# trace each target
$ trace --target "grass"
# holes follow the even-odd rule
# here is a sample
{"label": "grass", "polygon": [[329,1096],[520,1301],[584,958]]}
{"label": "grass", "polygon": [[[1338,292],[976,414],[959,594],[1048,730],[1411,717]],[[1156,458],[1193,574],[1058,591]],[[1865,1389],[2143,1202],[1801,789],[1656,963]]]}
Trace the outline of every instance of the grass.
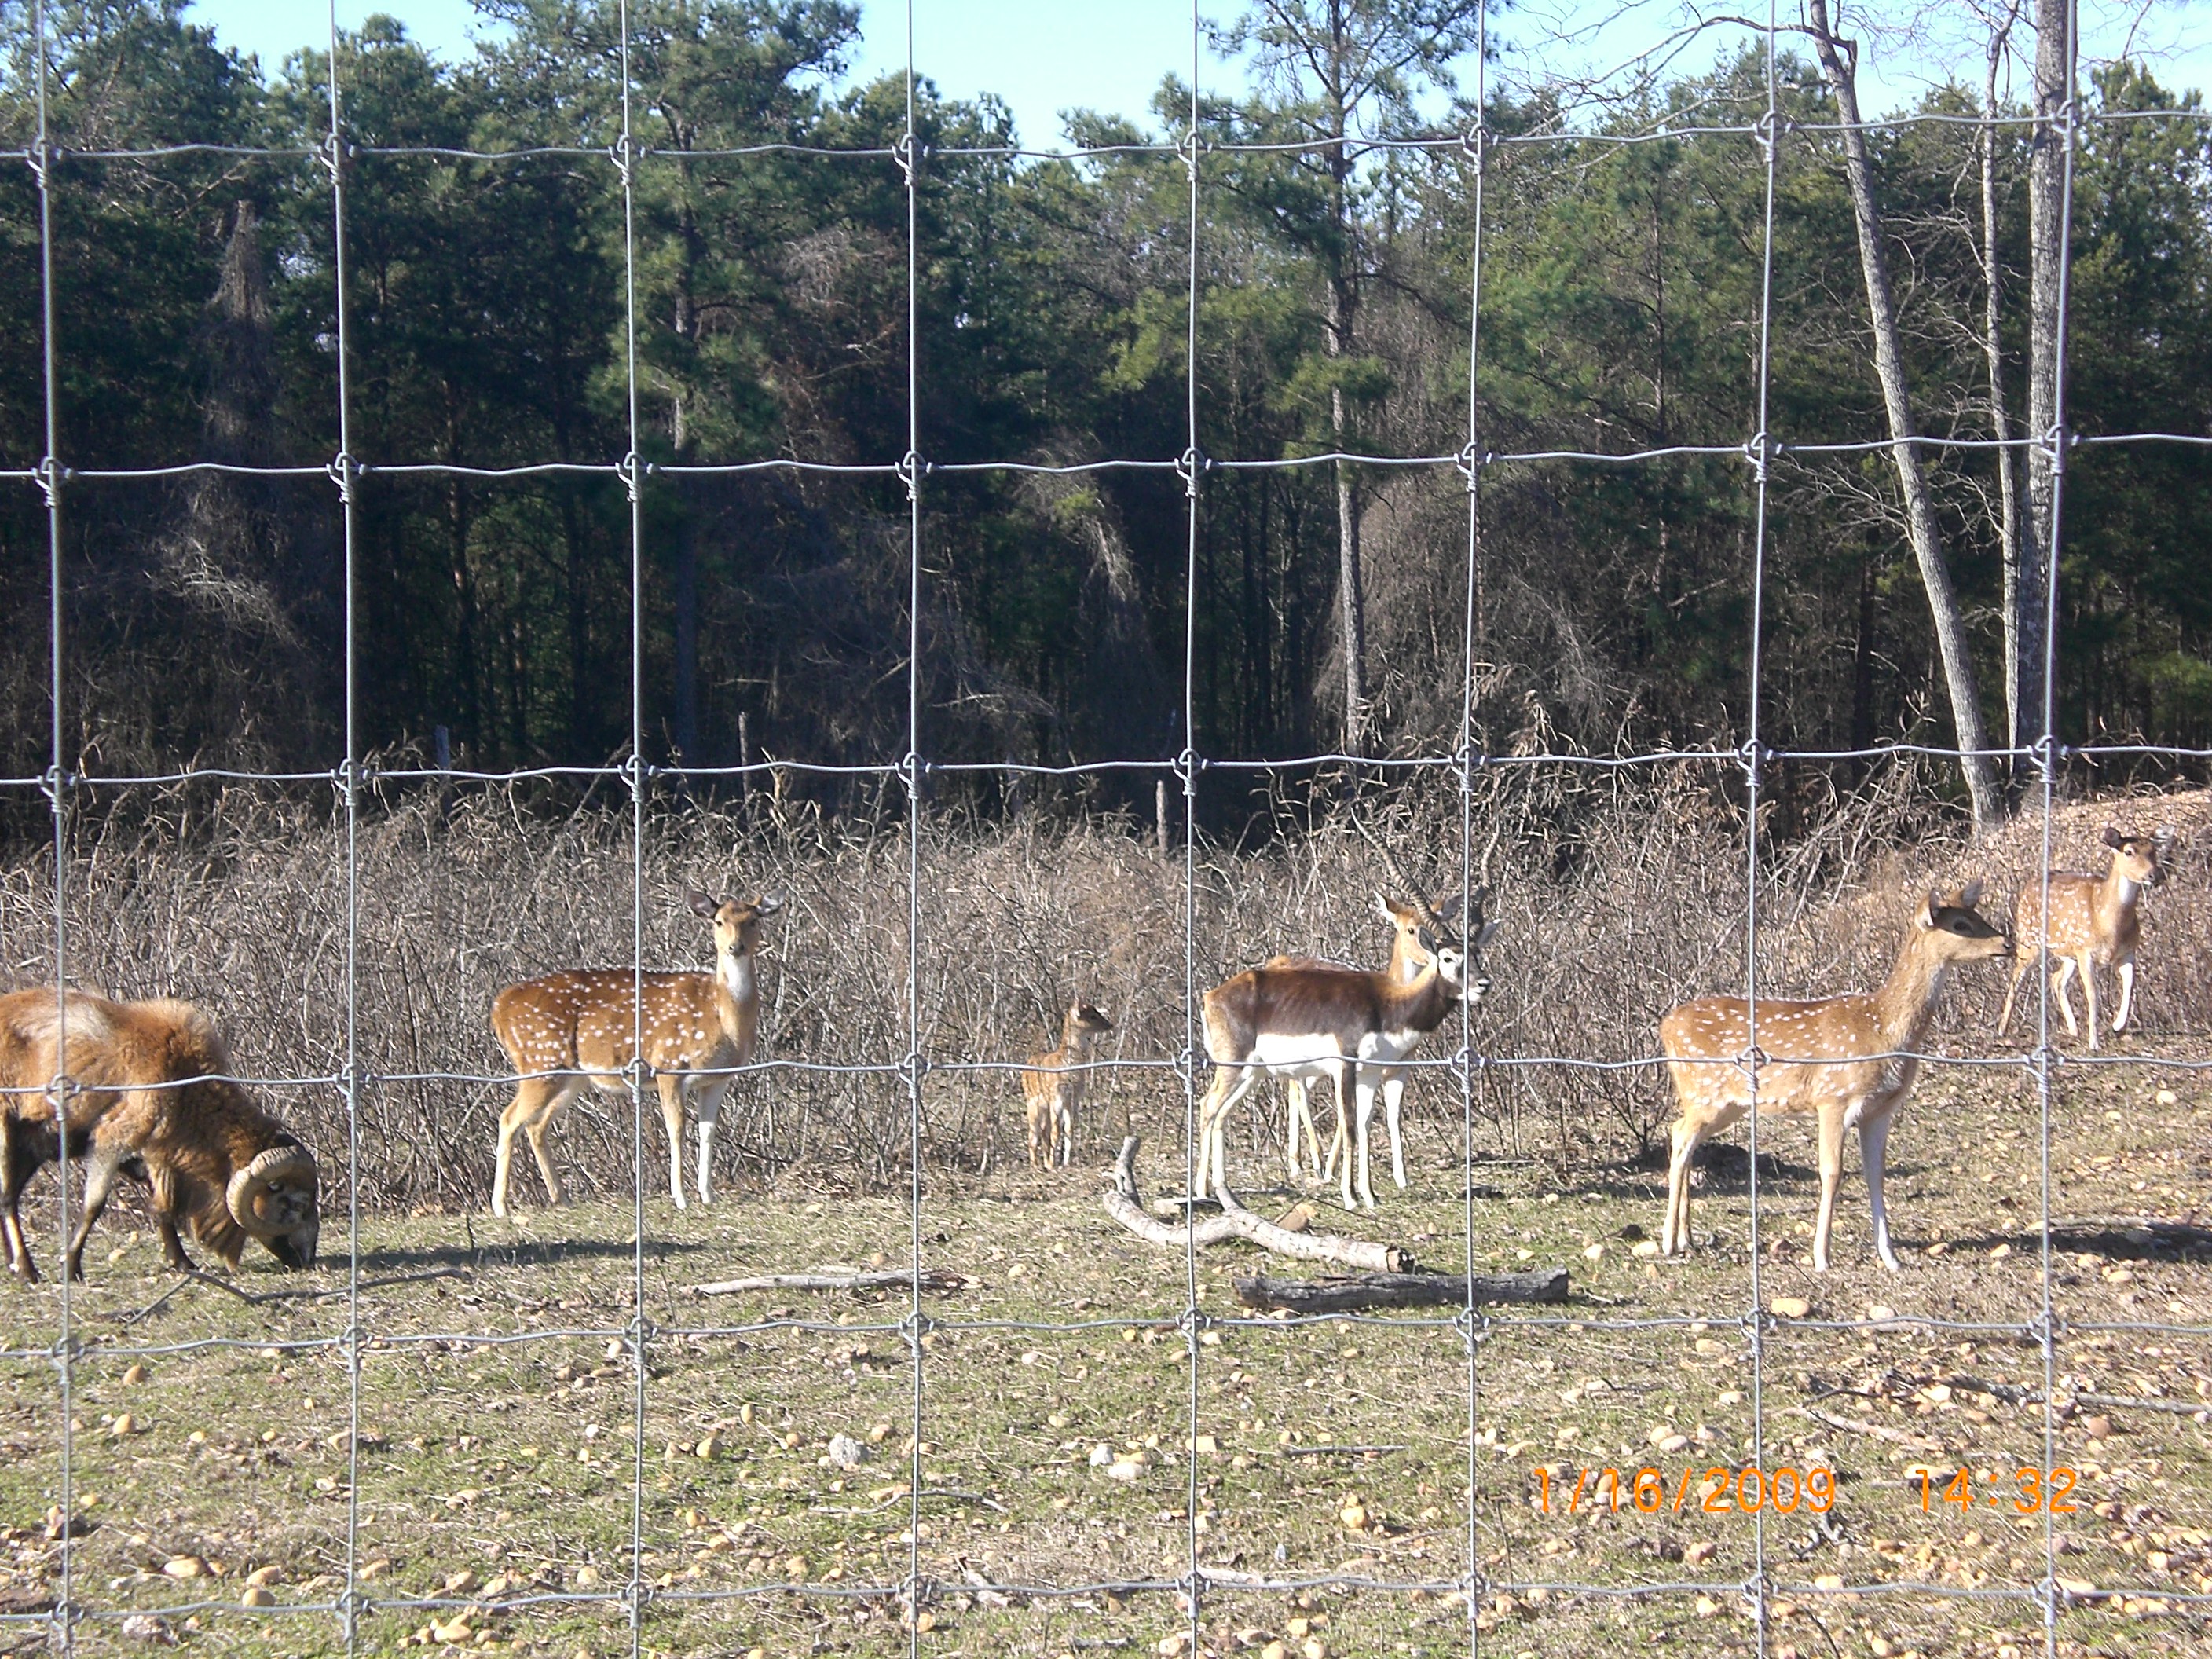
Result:
{"label": "grass", "polygon": [[[593,1599],[629,1582],[635,1524],[646,1650],[672,1654],[903,1651],[913,1378],[902,1295],[693,1297],[691,1285],[744,1273],[907,1260],[917,1223],[899,1200],[742,1182],[711,1210],[647,1199],[643,1508],[633,1516],[639,1395],[621,1337],[638,1311],[629,1206],[363,1218],[358,1552],[367,1651],[386,1651],[438,1626],[459,1645],[558,1656],[628,1649],[623,1609]],[[2041,1351],[2022,1334],[1944,1328],[2025,1322],[2041,1307],[2036,1097],[2012,1070],[1932,1067],[1893,1139],[1893,1209],[1905,1272],[1890,1276],[1872,1261],[1855,1170],[1841,1202],[1836,1270],[1818,1276],[1806,1260],[1816,1184],[1802,1125],[1763,1131],[1761,1296],[1808,1301],[1765,1344],[1764,1463],[1836,1471],[1833,1510],[1766,1516],[1771,1653],[1985,1655],[2040,1647],[2037,1609],[1968,1593],[2033,1585],[2043,1571],[2045,1519],[1942,1501],[1947,1473],[2045,1465]],[[1584,1653],[1595,1643],[1751,1651],[1741,1588],[1758,1559],[1749,1517],[1672,1506],[1683,1473],[1751,1461],[1748,1216],[1741,1155],[1706,1170],[1694,1257],[1664,1266],[1633,1252],[1656,1220],[1663,1174],[1648,1161],[1563,1170],[1536,1158],[1478,1163],[1472,1211],[1478,1268],[1565,1261],[1576,1282],[1565,1310],[1498,1310],[1479,1342],[1474,1549],[1492,1586],[1474,1611],[1486,1652]],[[968,1289],[930,1298],[922,1348],[921,1559],[927,1653],[1152,1653],[1187,1622],[1167,1588],[1188,1571],[1193,1474],[1185,1262],[1121,1233],[1097,1206],[1093,1168],[994,1176],[926,1196],[918,1223],[925,1261],[968,1275]],[[243,1289],[333,1293],[254,1304],[165,1273],[151,1236],[119,1215],[103,1229],[72,1308],[84,1355],[73,1370],[76,1598],[94,1608],[79,1649],[140,1650],[149,1638],[122,1614],[159,1613],[163,1633],[206,1652],[315,1654],[343,1650],[327,1602],[343,1587],[349,1490],[343,1218],[308,1274],[250,1259]],[[1342,1655],[1464,1651],[1469,1612],[1447,1591],[1468,1563],[1468,1348],[1452,1322],[1384,1318],[1206,1325],[1196,1351],[1196,1484],[1208,1651],[1318,1641]],[[2054,1518],[2060,1575],[2079,1589],[2057,1626],[2067,1654],[2183,1650],[2212,1638],[2212,1620],[2183,1597],[2212,1592],[2212,1430],[2195,1414],[2212,1382],[2207,1338],[2094,1329],[2100,1322],[2207,1323],[2207,1231],[2195,1206],[2212,1158],[2203,1075],[2132,1064],[2124,1046],[2112,1065],[2060,1070],[2053,1146],[2057,1462],[2076,1471],[2075,1512]],[[63,1401],[50,1359],[60,1292],[50,1285],[0,1294],[0,1338],[15,1352],[0,1399],[0,1607],[27,1608],[53,1591]],[[1395,1239],[1447,1267],[1468,1255],[1458,1129],[1425,1120],[1413,1144],[1413,1188],[1347,1230]],[[1578,1469],[1652,1466],[1668,1482],[1660,1513],[1567,1499]],[[1234,1316],[1233,1279],[1261,1258],[1227,1246],[1198,1261],[1200,1307]],[[1137,1479],[1110,1479],[1090,1463],[1094,1446],[1156,1450]],[[833,1433],[870,1446],[857,1470],[827,1465]],[[267,1566],[272,1607],[239,1607],[244,1580]],[[1945,1592],[1839,1595],[1834,1583]],[[1923,1512],[1918,1466],[1941,1470]]]}

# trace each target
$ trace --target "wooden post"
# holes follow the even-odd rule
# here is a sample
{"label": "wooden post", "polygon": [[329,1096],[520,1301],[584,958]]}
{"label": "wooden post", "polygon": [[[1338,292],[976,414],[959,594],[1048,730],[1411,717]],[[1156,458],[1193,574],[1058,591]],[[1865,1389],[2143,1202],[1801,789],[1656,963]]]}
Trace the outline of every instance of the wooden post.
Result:
{"label": "wooden post", "polygon": [[1156,781],[1156,822],[1158,845],[1160,856],[1164,860],[1170,856],[1167,782],[1164,778]]}

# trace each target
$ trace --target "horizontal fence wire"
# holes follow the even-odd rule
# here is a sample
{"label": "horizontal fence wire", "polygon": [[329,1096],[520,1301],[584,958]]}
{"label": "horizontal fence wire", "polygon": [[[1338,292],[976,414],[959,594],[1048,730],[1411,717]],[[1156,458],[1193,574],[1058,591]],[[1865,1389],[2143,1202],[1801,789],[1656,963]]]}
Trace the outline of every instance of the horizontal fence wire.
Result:
{"label": "horizontal fence wire", "polygon": [[[337,1354],[349,1370],[345,1570],[338,1595],[263,1608],[202,1599],[120,1609],[80,1595],[70,1528],[58,1537],[58,1596],[52,1612],[0,1612],[0,1627],[44,1629],[68,1653],[81,1624],[216,1615],[279,1629],[304,1617],[337,1621],[349,1654],[362,1650],[370,1613],[612,1607],[626,1612],[632,1659],[641,1656],[647,1609],[780,1597],[897,1602],[916,1656],[930,1583],[920,1549],[924,1504],[975,1498],[927,1480],[927,1332],[1085,1335],[1139,1326],[1185,1340],[1188,1446],[1201,1434],[1200,1334],[1353,1326],[1454,1334],[1465,1345],[1468,1556],[1461,1571],[1428,1577],[1241,1572],[1201,1561],[1196,1460],[1188,1480],[1186,1567],[1178,1576],[987,1586],[1011,1601],[1054,1602],[1112,1594],[1181,1597],[1194,1650],[1210,1593],[1330,1589],[1458,1598],[1474,1652],[1482,1597],[1536,1592],[1604,1601],[1735,1592],[1767,1644],[1775,1601],[1927,1599],[2037,1608],[2051,1656],[2063,1610],[2142,1594],[2176,1607],[2212,1606],[2212,1597],[2149,1586],[2075,1592],[2058,1579],[2056,1527],[2045,1514],[2043,1577],[2032,1585],[1969,1587],[1916,1579],[1801,1583],[1773,1559],[1763,1510],[1754,1515],[1753,1571],[1737,1585],[1674,1577],[1626,1585],[1486,1573],[1480,1553],[1480,1357],[1486,1344],[1525,1334],[1734,1332],[1751,1364],[1751,1464],[1765,1463],[1768,1341],[1780,1334],[1940,1332],[2035,1347],[2043,1383],[2015,1403],[2042,1407],[2045,1465],[2055,1461],[2058,1345],[2078,1334],[2212,1336],[2212,1323],[2065,1318],[2055,1306],[2051,1146],[2054,1079],[2066,1070],[2212,1071],[2212,1060],[2057,1051],[2044,985],[2034,1046],[2023,1055],[1956,1055],[1910,1048],[1848,1058],[2025,1072],[2035,1080],[2040,1111],[2039,1307],[2019,1322],[1923,1317],[1781,1318],[1762,1305],[1758,1111],[1749,1112],[1749,1299],[1735,1314],[1489,1313],[1472,1304],[1443,1315],[1211,1313],[1201,1305],[1195,1243],[1187,1237],[1181,1301],[1060,1320],[942,1316],[926,1311],[923,1162],[927,1078],[945,1074],[1173,1073],[1183,1085],[1186,1191],[1195,1190],[1198,1089],[1195,804],[1202,775],[1357,767],[1379,774],[1452,773],[1462,790],[1462,906],[1471,897],[1472,778],[1492,768],[1721,766],[1741,774],[1749,797],[1742,960],[1750,1018],[1759,1018],[1759,790],[1772,766],[1901,757],[2008,760],[2033,769],[2040,787],[2046,907],[2058,766],[2069,759],[2212,759],[2212,749],[2140,742],[1962,748],[1904,742],[1844,749],[1768,748],[1760,738],[1759,696],[1769,477],[1779,462],[1896,452],[2045,453],[2059,495],[2068,451],[2124,445],[2212,446],[2212,434],[2164,431],[2073,434],[2063,424],[2066,293],[2060,294],[2060,418],[2045,437],[1914,436],[1791,442],[1769,432],[1778,158],[1790,137],[1952,127],[2063,137],[2069,239],[2074,169],[2085,131],[2101,125],[2201,121],[2198,109],[2084,110],[2076,92],[2055,114],[1920,112],[1873,121],[1793,121],[1782,116],[1774,0],[1764,27],[1730,26],[1763,41],[1765,112],[1748,125],[1665,118],[1638,131],[1494,131],[1486,123],[1487,33],[1476,50],[1475,124],[1465,132],[1243,142],[1209,136],[1199,93],[1204,25],[1192,9],[1189,103],[1179,139],[1075,148],[924,144],[918,131],[913,0],[908,0],[903,131],[891,146],[786,143],[676,150],[640,143],[632,125],[631,19],[620,5],[621,129],[613,143],[483,148],[359,145],[346,138],[336,4],[330,6],[329,144],[315,148],[185,143],[131,149],[70,149],[51,137],[46,5],[33,0],[38,142],[0,156],[31,167],[39,190],[46,457],[0,476],[44,493],[50,544],[52,767],[43,777],[0,778],[0,790],[39,791],[52,803],[53,967],[58,1002],[70,977],[72,807],[86,793],[216,781],[332,787],[340,809],[333,842],[345,901],[343,1063],[325,1076],[203,1075],[264,1090],[336,1090],[344,1097],[348,1131],[347,1273],[343,1324],[319,1334],[140,1342],[76,1309],[64,1277],[51,1343],[0,1347],[0,1361],[54,1365],[61,1402],[59,1512],[74,1514],[74,1388],[81,1366],[222,1352]],[[359,831],[366,797],[382,787],[592,780],[629,788],[633,976],[644,975],[647,793],[654,783],[783,776],[898,778],[906,790],[908,911],[902,1053],[871,1062],[769,1057],[701,1073],[721,1079],[784,1073],[898,1078],[907,1093],[908,1279],[875,1320],[766,1317],[665,1324],[650,1317],[642,1061],[624,1073],[631,1084],[631,1319],[510,1331],[380,1329],[363,1315],[380,1288],[361,1238],[361,1098],[379,1085],[445,1083],[492,1089],[562,1073],[374,1069],[361,1062]],[[1196,752],[1060,764],[933,761],[921,751],[924,486],[932,477],[1174,471],[1185,481],[1187,538],[1182,731],[1194,732],[1199,532],[1206,477],[1352,466],[1458,471],[1467,479],[1469,580],[1460,748],[1450,755],[1216,757]],[[330,190],[335,254],[338,453],[325,464],[70,467],[62,460],[52,203],[75,165],[201,159],[320,163]],[[1486,156],[1544,146],[1598,151],[1717,138],[1755,144],[1765,177],[1756,422],[1746,441],[1613,452],[1484,449],[1479,420]],[[496,165],[544,160],[604,161],[623,204],[628,454],[489,468],[356,455],[350,441],[347,195],[337,157]],[[72,769],[65,740],[63,502],[68,489],[201,475],[331,480],[344,514],[345,757],[329,771],[252,771],[209,766],[118,777]],[[1350,161],[1397,153],[1465,161],[1474,176],[1468,445],[1452,454],[1388,455],[1340,449],[1276,457],[1212,457],[1201,450],[1198,378],[1203,190],[1207,163],[1231,156],[1334,155]],[[768,158],[889,164],[900,171],[907,223],[906,454],[842,464],[787,455],[672,465],[641,459],[635,191],[641,169]],[[1048,163],[1178,162],[1188,173],[1187,448],[1182,455],[1051,464],[1018,459],[930,461],[921,411],[919,169],[931,157]],[[1748,467],[1754,513],[1748,734],[1745,744],[1617,755],[1479,753],[1474,735],[1474,586],[1484,477],[1520,465],[1645,466],[1684,459],[1740,459]],[[380,477],[522,478],[603,477],[626,487],[630,559],[630,758],[621,763],[489,769],[385,764],[363,751],[356,730],[356,520],[359,484]],[[642,479],[773,472],[899,479],[908,496],[907,753],[867,764],[769,759],[729,767],[645,763]],[[923,1035],[922,781],[932,775],[1081,778],[1126,771],[1177,779],[1184,793],[1182,1046],[1175,1054],[1052,1064],[931,1054]],[[631,1385],[629,1574],[618,1587],[492,1596],[379,1595],[360,1571],[363,1368],[377,1354],[429,1348],[489,1351],[567,1341],[619,1344]],[[836,1584],[767,1578],[724,1589],[663,1588],[644,1578],[648,1390],[656,1344],[731,1341],[782,1333],[896,1336],[908,1346],[909,1449],[903,1490],[866,1515],[904,1503],[908,1550],[901,1578]],[[1463,1004],[1458,1051],[1400,1063],[1455,1075],[1462,1085],[1466,1271],[1474,1273],[1474,1079],[1490,1070],[1650,1071],[1666,1058],[1480,1052]],[[2055,731],[2056,625],[2046,627],[2044,729]],[[70,1149],[64,1144],[57,1216],[69,1231]],[[2064,52],[2069,87],[2079,85],[2072,7]],[[1288,1461],[1343,1449],[1291,1446],[1268,1454]],[[2055,501],[2049,555],[2055,573],[2063,541]],[[64,1078],[0,1096],[51,1095],[64,1085]],[[632,1042],[642,1052],[642,997]]]}

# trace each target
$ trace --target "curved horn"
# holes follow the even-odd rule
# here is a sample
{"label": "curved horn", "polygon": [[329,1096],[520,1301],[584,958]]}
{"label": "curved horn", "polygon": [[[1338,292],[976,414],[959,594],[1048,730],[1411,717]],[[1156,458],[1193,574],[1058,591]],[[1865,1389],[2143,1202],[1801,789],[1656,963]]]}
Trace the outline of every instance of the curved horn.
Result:
{"label": "curved horn", "polygon": [[1386,846],[1370,831],[1357,811],[1349,815],[1354,827],[1380,856],[1393,877],[1426,924],[1440,937],[1455,936],[1453,928],[1437,912],[1430,902],[1424,889],[1413,882]]}
{"label": "curved horn", "polygon": [[313,1156],[303,1146],[289,1145],[266,1149],[233,1175],[226,1192],[227,1206],[240,1227],[257,1237],[269,1238],[290,1233],[308,1218],[299,1214],[273,1214],[279,1186],[303,1183],[307,1187],[311,1214],[317,1175]]}

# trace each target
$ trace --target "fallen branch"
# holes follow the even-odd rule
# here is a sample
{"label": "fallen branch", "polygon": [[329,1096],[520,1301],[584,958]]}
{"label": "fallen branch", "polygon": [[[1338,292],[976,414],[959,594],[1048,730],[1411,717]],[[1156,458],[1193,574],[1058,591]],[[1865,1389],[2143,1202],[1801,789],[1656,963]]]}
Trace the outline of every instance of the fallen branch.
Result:
{"label": "fallen branch", "polygon": [[1492,1303],[1565,1303],[1569,1294],[1569,1274],[1564,1267],[1516,1273],[1468,1276],[1421,1273],[1376,1273],[1360,1276],[1301,1279],[1258,1276],[1235,1282],[1239,1301],[1250,1308],[1287,1309],[1300,1313],[1325,1313],[1369,1308],[1468,1304]]}
{"label": "fallen branch", "polygon": [[[690,1287],[690,1294],[702,1297],[783,1290],[817,1291],[858,1291],[910,1288],[916,1285],[916,1275],[909,1269],[884,1269],[861,1272],[768,1274],[697,1285]],[[960,1290],[969,1282],[960,1274],[936,1269],[923,1269],[918,1276],[921,1290],[942,1292]]]}
{"label": "fallen branch", "polygon": [[1126,1139],[1112,1171],[1114,1188],[1101,1196],[1107,1214],[1142,1239],[1164,1248],[1202,1247],[1238,1238],[1278,1255],[1378,1271],[1407,1272],[1414,1266],[1411,1254],[1398,1247],[1323,1233],[1289,1231],[1244,1208],[1231,1194],[1220,1195],[1221,1214],[1202,1221],[1173,1226],[1147,1212],[1137,1184],[1133,1164],[1141,1138],[1133,1135]]}
{"label": "fallen branch", "polygon": [[2075,1406],[2086,1405],[2115,1408],[2145,1410],[2194,1418],[2212,1411],[2212,1402],[2204,1401],[2192,1402],[2087,1393],[2074,1395]]}
{"label": "fallen branch", "polygon": [[1942,1441],[1879,1425],[1804,1407],[1786,1407],[1788,1413],[1802,1417],[1838,1431],[1863,1435],[1914,1449],[1941,1454],[1947,1449]]}

